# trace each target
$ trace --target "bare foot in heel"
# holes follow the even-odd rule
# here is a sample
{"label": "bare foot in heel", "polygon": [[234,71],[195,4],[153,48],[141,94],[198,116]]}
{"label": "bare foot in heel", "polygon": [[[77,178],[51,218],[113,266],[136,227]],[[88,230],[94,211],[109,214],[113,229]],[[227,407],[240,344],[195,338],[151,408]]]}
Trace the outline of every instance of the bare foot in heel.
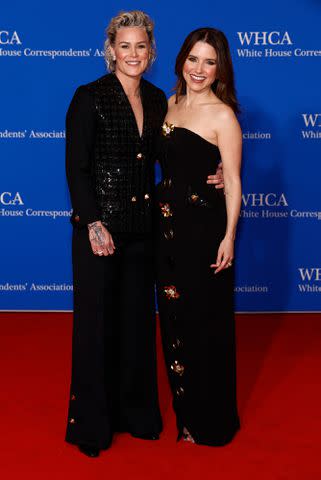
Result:
{"label": "bare foot in heel", "polygon": [[183,431],[183,437],[184,441],[190,442],[191,443],[195,443],[195,442],[193,438],[187,429],[184,426]]}

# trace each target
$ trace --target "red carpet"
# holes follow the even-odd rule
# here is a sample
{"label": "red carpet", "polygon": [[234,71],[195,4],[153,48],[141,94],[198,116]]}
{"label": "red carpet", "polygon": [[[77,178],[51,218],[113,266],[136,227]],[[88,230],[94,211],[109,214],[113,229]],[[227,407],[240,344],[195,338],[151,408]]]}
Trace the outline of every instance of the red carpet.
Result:
{"label": "red carpet", "polygon": [[222,448],[201,447],[182,442],[176,443],[176,431],[162,359],[159,363],[161,405],[164,422],[164,431],[160,441],[151,442],[134,439],[124,433],[116,437],[112,449],[105,452],[97,459],[88,459],[63,441],[66,415],[70,370],[71,314],[8,314],[2,313],[0,317],[2,333],[0,351],[2,371],[0,401],[1,414],[0,475],[2,480],[33,479],[91,480],[100,479],[156,480],[185,479],[205,480],[209,479],[226,480],[321,480],[321,315],[243,315],[237,317],[239,403],[242,428],[232,444]]}

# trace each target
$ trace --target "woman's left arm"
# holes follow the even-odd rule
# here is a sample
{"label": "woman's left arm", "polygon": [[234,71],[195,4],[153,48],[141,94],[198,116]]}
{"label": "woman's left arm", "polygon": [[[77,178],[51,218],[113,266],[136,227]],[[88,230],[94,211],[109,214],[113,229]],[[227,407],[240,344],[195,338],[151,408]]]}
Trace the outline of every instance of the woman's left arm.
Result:
{"label": "woman's left arm", "polygon": [[216,263],[210,266],[215,269],[214,274],[222,270],[231,266],[234,256],[234,244],[236,233],[236,229],[239,217],[241,205],[241,181],[240,177],[242,148],[242,134],[240,126],[234,113],[229,107],[224,107],[220,113],[220,117],[218,123],[219,126],[217,130],[218,145],[221,155],[223,166],[223,173],[225,188],[225,194],[227,214],[227,223],[225,236],[220,245],[217,255]]}

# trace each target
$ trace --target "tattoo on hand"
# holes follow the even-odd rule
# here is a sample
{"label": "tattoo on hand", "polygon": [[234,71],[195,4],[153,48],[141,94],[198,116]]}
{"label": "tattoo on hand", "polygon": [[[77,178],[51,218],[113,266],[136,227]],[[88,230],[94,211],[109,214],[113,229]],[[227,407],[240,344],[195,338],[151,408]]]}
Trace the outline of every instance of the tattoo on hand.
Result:
{"label": "tattoo on hand", "polygon": [[89,231],[89,235],[90,241],[94,241],[95,242],[100,246],[104,246],[105,242],[105,235],[103,231],[102,227],[95,222],[96,223],[90,224],[88,225]]}

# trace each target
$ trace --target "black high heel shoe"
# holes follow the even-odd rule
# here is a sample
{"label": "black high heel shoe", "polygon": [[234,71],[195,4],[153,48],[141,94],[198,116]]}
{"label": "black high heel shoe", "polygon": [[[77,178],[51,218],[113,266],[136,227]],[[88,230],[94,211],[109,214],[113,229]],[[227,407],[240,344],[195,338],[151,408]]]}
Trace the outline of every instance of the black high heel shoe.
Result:
{"label": "black high heel shoe", "polygon": [[136,434],[132,433],[131,435],[135,438],[146,440],[159,440],[159,434],[151,433],[140,434]]}
{"label": "black high heel shoe", "polygon": [[100,449],[96,447],[90,446],[85,444],[82,444],[78,445],[78,450],[79,448],[80,452],[87,456],[91,458],[95,458],[99,456],[100,452]]}

